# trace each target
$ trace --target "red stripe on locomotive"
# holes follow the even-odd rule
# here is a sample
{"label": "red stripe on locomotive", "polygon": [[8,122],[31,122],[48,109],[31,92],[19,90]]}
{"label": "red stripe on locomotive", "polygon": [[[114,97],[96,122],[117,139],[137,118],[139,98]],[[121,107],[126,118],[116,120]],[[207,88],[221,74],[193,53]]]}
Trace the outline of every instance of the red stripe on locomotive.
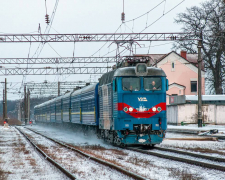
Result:
{"label": "red stripe on locomotive", "polygon": [[139,111],[134,108],[130,106],[125,103],[117,103],[117,110],[119,111],[123,111],[123,110],[125,106],[126,107],[129,109],[129,108],[133,108],[133,111],[132,112],[128,111],[126,112],[124,111],[126,113],[130,115],[135,118],[149,118],[161,112],[162,111],[165,111],[166,109],[166,103],[160,103],[155,106],[153,106],[157,109],[159,107],[161,107],[161,111],[159,112],[160,111],[153,111],[152,109],[153,107],[151,108],[147,111]]}

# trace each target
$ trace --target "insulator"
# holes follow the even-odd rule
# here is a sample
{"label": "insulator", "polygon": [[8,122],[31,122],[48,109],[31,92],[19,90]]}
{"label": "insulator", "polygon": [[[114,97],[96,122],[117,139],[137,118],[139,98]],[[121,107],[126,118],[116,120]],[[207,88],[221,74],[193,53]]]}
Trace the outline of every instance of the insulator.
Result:
{"label": "insulator", "polygon": [[176,40],[177,37],[175,36],[171,36],[170,39],[172,40]]}
{"label": "insulator", "polygon": [[124,11],[121,15],[121,20],[124,21],[125,21],[125,15]]}
{"label": "insulator", "polygon": [[45,16],[45,20],[48,25],[50,23],[49,16],[47,13]]}

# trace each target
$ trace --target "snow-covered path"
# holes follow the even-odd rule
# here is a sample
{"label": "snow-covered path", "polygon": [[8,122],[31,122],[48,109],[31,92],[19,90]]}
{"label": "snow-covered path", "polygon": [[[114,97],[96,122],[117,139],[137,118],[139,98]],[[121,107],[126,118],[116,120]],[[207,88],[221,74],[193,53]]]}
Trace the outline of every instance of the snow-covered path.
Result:
{"label": "snow-covered path", "polygon": [[8,180],[18,180],[22,179],[29,180],[61,180],[68,179],[64,175],[49,163],[43,159],[41,155],[37,154],[37,153],[33,148],[17,130],[13,127],[5,128],[0,125],[0,179],[3,180],[7,179]]}

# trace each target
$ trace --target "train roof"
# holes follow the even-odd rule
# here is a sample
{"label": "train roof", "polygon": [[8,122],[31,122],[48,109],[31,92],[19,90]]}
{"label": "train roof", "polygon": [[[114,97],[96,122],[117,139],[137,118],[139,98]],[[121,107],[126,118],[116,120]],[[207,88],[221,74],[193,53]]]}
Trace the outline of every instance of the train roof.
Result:
{"label": "train roof", "polygon": [[[104,74],[101,78],[100,77],[99,84],[100,86],[104,84],[108,84],[112,82],[113,81],[113,77],[119,77],[126,76],[128,77],[133,76],[137,76],[136,71],[136,66],[131,66],[133,67],[127,67],[119,68],[117,69]],[[148,71],[146,76],[159,76],[166,77],[166,75],[164,71],[160,68],[151,67],[147,67],[147,69]]]}
{"label": "train roof", "polygon": [[83,93],[94,90],[98,84],[99,83],[95,83],[95,84],[90,85],[83,88],[79,90],[75,91],[71,94],[71,96],[78,95],[82,93]]}
{"label": "train roof", "polygon": [[[120,68],[115,71],[114,76],[137,76],[136,73],[136,66],[134,67],[128,67]],[[147,75],[143,75],[146,76],[165,76],[166,78],[166,75],[164,71],[160,68],[151,67],[147,67],[148,71]]]}

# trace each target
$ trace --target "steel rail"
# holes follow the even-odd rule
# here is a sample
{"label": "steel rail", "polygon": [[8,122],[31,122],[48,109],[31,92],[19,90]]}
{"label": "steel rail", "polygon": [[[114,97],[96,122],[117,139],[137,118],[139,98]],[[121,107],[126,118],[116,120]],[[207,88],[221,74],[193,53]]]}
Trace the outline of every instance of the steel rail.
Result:
{"label": "steel rail", "polygon": [[173,149],[167,148],[158,147],[154,147],[154,149],[159,149],[157,150],[172,152],[180,154],[187,155],[199,158],[210,160],[212,161],[225,162],[225,158],[215,157],[212,156],[199,154],[185,151]]}
{"label": "steel rail", "polygon": [[125,149],[134,151],[145,154],[151,155],[162,158],[182,162],[194,165],[203,167],[216,170],[225,171],[225,166],[216,165],[204,162],[202,162],[198,161],[185,158],[178,157],[154,152],[143,150],[138,149],[134,148],[126,147]]}
{"label": "steel rail", "polygon": [[75,180],[73,179],[78,179],[75,176],[66,169],[62,167],[62,166],[47,155],[29,138],[23,131],[16,127],[15,127],[28,141],[42,156],[54,166],[62,172],[69,178]]}
{"label": "steel rail", "polygon": [[141,176],[131,172],[123,168],[111,163],[95,157],[75,148],[67,145],[56,140],[40,133],[36,131],[29,128],[25,127],[27,129],[48,139],[66,148],[76,152],[92,160],[109,167],[114,169],[121,173],[122,173],[132,178],[139,180],[144,180],[147,179]]}

